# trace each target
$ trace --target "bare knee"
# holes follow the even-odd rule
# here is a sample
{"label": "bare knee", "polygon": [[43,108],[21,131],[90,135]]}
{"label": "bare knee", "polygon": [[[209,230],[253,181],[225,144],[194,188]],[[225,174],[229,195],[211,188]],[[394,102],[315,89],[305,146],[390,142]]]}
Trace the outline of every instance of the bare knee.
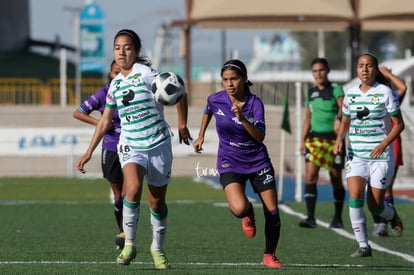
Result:
{"label": "bare knee", "polygon": [[156,213],[160,213],[163,212],[166,206],[166,203],[164,199],[158,198],[151,198],[153,199],[149,200],[149,206],[152,211]]}
{"label": "bare knee", "polygon": [[250,206],[250,202],[247,201],[247,200],[245,201],[229,202],[229,206],[231,211],[235,216],[240,217],[244,217],[247,212]]}
{"label": "bare knee", "polygon": [[306,184],[316,184],[319,176],[319,167],[310,162],[307,162],[306,165],[305,170],[306,168],[305,174],[305,178]]}

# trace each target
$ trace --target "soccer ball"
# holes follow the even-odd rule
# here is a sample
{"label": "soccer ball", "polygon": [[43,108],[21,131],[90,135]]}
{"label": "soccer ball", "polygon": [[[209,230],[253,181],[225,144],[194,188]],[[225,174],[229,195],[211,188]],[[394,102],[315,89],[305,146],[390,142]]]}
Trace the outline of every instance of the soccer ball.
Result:
{"label": "soccer ball", "polygon": [[184,82],[182,78],[176,74],[172,72],[163,72],[156,76],[152,83],[151,87],[154,97],[155,101],[168,106],[175,105],[184,95],[185,91],[185,87]]}

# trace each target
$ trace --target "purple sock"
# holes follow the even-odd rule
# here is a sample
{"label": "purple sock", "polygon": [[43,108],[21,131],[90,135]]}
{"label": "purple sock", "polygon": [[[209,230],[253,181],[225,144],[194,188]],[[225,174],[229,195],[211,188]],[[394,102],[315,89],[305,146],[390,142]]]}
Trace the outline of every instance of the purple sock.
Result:
{"label": "purple sock", "polygon": [[116,200],[114,201],[114,205],[117,209],[118,208],[122,207],[123,203],[123,201],[121,200]]}
{"label": "purple sock", "polygon": [[394,200],[393,196],[385,196],[384,198],[384,202],[388,203],[393,205],[394,204]]}
{"label": "purple sock", "polygon": [[278,211],[279,213],[278,209],[273,210],[268,212],[273,216],[277,215]]}

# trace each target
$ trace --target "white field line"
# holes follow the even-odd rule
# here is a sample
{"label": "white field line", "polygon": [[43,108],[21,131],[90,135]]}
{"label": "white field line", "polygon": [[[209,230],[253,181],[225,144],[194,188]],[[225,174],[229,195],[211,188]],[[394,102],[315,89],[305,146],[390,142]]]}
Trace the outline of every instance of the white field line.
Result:
{"label": "white field line", "polygon": [[[15,201],[0,201],[0,205],[17,205],[28,204],[32,205],[51,204],[70,204],[74,205],[81,204],[93,204],[94,202],[59,201],[40,201],[32,200],[34,201],[17,200]],[[396,251],[385,248],[371,241],[368,241],[372,249],[400,257],[410,262],[414,262],[414,256]],[[70,264],[76,262],[60,261],[56,261],[52,262],[48,261],[0,261],[0,264],[19,264],[24,263],[31,264],[29,263],[46,264]],[[354,240],[354,235],[342,229],[335,229],[329,228],[329,224],[320,220],[316,220],[318,226],[333,230],[338,234],[349,239]],[[296,216],[303,220],[306,216],[302,213],[295,211],[286,205],[280,204],[278,209],[289,215]],[[200,203],[200,201],[185,200],[181,201],[170,201],[169,204],[187,204]],[[258,263],[215,263],[218,265],[258,265]],[[223,202],[221,203],[214,203],[212,204],[218,207],[228,207],[227,203]],[[75,263],[103,264],[112,263],[110,262],[77,262]],[[214,263],[180,263],[183,265],[189,264],[210,265],[215,265]],[[337,266],[334,264],[332,265],[302,265],[305,266],[313,266],[317,267],[326,266]],[[202,201],[202,203],[212,203],[212,201],[206,201]],[[260,207],[260,204],[255,204],[255,206]],[[352,265],[352,267],[356,267],[360,265]],[[339,265],[342,266],[350,266],[348,265]]]}
{"label": "white field line", "polygon": [[[403,258],[403,259],[414,263],[414,256],[396,251],[385,248],[371,241],[369,241],[369,245],[370,245],[372,249],[379,251],[397,256]],[[316,220],[317,224],[322,227],[330,229],[334,231],[338,234],[347,238],[350,239],[354,240],[355,239],[354,235],[348,232],[343,229],[334,229],[329,227],[329,224],[320,220]],[[279,204],[279,209],[287,214],[294,216],[296,216],[302,219],[306,218],[306,216],[300,212],[296,212],[289,207],[285,205],[281,204],[280,206]]]}
{"label": "white field line", "polygon": [[[116,264],[116,261],[0,261],[0,265],[111,265]],[[391,270],[395,271],[400,270],[407,270],[407,267],[403,267],[399,268],[394,266],[387,267],[381,266],[375,267],[375,266],[344,264],[284,264],[284,267],[322,268],[343,268],[362,269],[369,268],[371,270],[379,269],[377,270]],[[235,263],[227,262],[174,262],[172,264],[172,268],[182,266],[192,266],[209,267],[213,266],[218,267],[239,266],[262,266],[262,263],[245,263],[233,262]],[[153,266],[153,262],[147,262],[133,261],[130,265],[148,265]]]}

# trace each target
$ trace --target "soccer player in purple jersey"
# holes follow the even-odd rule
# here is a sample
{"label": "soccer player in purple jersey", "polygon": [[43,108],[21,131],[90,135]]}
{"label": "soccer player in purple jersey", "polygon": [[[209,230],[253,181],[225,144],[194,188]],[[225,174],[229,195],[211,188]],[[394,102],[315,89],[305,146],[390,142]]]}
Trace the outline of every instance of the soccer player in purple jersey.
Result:
{"label": "soccer player in purple jersey", "polygon": [[[123,207],[122,198],[123,175],[117,152],[117,145],[119,141],[120,131],[120,121],[117,110],[115,112],[112,119],[113,127],[105,133],[102,144],[101,161],[103,176],[109,183],[114,196],[114,213],[118,228],[120,233],[116,235],[114,239],[117,249],[122,249],[124,246],[125,237],[122,224],[122,211]],[[106,102],[106,98],[110,83],[115,76],[121,71],[120,67],[112,60],[110,72],[108,74],[108,83],[86,100],[74,111],[73,116],[75,118],[86,123],[96,126],[100,120],[90,115],[94,111],[98,111],[102,114],[104,110]]]}
{"label": "soccer player in purple jersey", "polygon": [[282,264],[275,254],[279,239],[281,226],[275,185],[274,170],[266,147],[264,143],[265,133],[264,107],[260,98],[250,92],[251,83],[248,79],[246,66],[239,60],[229,60],[223,66],[221,70],[222,83],[225,89],[211,95],[207,98],[207,105],[202,120],[198,137],[193,144],[196,153],[201,153],[206,130],[213,115],[216,120],[216,129],[219,139],[219,144],[217,160],[217,169],[220,175],[220,182],[223,187],[230,209],[234,216],[242,220],[242,228],[246,236],[250,238],[255,236],[256,230],[254,210],[245,193],[246,182],[249,180],[254,190],[259,196],[263,205],[265,221],[265,248],[263,258],[263,263],[266,267],[275,268],[281,268]]}

